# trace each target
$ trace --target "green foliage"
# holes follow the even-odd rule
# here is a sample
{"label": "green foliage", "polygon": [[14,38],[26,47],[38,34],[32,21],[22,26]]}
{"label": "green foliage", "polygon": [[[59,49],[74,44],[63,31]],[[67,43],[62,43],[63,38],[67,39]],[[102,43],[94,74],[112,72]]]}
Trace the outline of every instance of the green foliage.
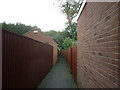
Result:
{"label": "green foliage", "polygon": [[73,46],[77,47],[77,41],[73,41]]}
{"label": "green foliage", "polygon": [[24,34],[29,31],[33,29],[35,26],[29,26],[31,25],[26,26],[26,25],[21,23],[11,24],[12,23],[6,24],[4,21],[2,24],[2,28],[9,31],[16,33],[21,35]]}
{"label": "green foliage", "polygon": [[79,2],[74,1],[72,2],[66,2],[61,4],[60,9],[63,13],[64,14],[65,14],[68,21],[67,22],[65,30],[61,32],[56,32],[52,30],[48,32],[45,32],[52,37],[58,42],[58,46],[60,50],[62,49],[66,49],[73,45],[76,46],[77,44],[76,45],[77,37],[77,32],[76,27],[77,29],[77,23],[73,22],[73,18],[76,17],[77,14],[81,5],[80,3],[79,5]]}
{"label": "green foliage", "polygon": [[69,1],[61,4],[60,9],[63,13],[64,14],[66,15],[67,21],[66,27],[64,33],[65,31],[66,35],[63,46],[64,48],[65,49],[66,49],[73,45],[76,46],[77,46],[77,42],[76,44],[77,40],[77,28],[76,30],[77,26],[77,23],[73,22],[73,20],[77,15],[81,6],[81,5],[78,0],[78,2],[77,2],[74,0],[70,2]]}
{"label": "green foliage", "polygon": [[49,31],[43,32],[50,36],[54,38],[55,40],[56,36],[56,34],[59,32],[52,30]]}
{"label": "green foliage", "polygon": [[67,49],[73,45],[73,40],[72,39],[68,37],[69,38],[65,38],[63,42],[64,49]]}
{"label": "green foliage", "polygon": [[63,40],[64,40],[67,35],[68,37],[68,33],[65,31],[61,31],[63,32],[57,31],[59,32],[52,30],[48,31],[43,33],[45,33],[53,38],[57,41],[58,45],[58,46],[60,50],[64,48],[63,44]]}
{"label": "green foliage", "polygon": [[60,32],[60,30],[56,35],[55,39],[58,43],[59,45],[57,46],[61,49],[60,50],[64,48],[63,43],[63,42],[67,35],[68,34],[64,31]]}
{"label": "green foliage", "polygon": [[70,30],[70,25],[68,23],[67,25],[65,29],[65,30],[68,34],[68,38],[69,37],[75,41],[77,40],[77,32],[76,27],[77,29],[77,23],[73,22],[71,25],[72,30],[71,28]]}
{"label": "green foliage", "polygon": [[76,17],[79,10],[81,4],[78,3],[80,2],[72,1],[74,2],[69,3],[71,2],[66,2],[61,5],[60,8],[61,6],[61,11],[65,14],[68,20],[68,21],[72,22],[73,18]]}
{"label": "green foliage", "polygon": [[72,21],[75,16],[76,18],[76,16],[78,13],[79,9],[81,5],[81,4],[78,3],[80,2],[72,1],[74,2],[69,3],[71,2],[67,2],[61,5],[61,11],[66,15],[68,22],[67,23],[67,27],[64,29],[69,33],[69,37],[74,40],[77,40],[77,29],[76,31],[77,24],[76,23]]}
{"label": "green foliage", "polygon": [[[77,23],[73,22],[73,20],[77,15],[81,6],[81,5],[78,0],[78,2],[77,2],[74,0],[73,1],[69,2],[71,1],[66,1],[66,2],[61,4],[60,7],[60,9],[63,13],[64,14],[66,15],[67,21],[66,27],[64,31],[65,34],[64,39],[62,43],[63,47],[61,48],[64,49],[62,48],[66,49],[72,46],[72,45],[77,46],[77,28],[76,30],[77,26]],[[62,2],[62,0],[60,0],[58,1]]]}
{"label": "green foliage", "polygon": [[61,32],[62,31],[57,31],[59,32],[52,30],[48,31],[43,33],[45,33],[53,38],[57,41],[59,49],[60,50],[64,48],[63,43],[64,39],[69,36],[68,32],[65,30]]}

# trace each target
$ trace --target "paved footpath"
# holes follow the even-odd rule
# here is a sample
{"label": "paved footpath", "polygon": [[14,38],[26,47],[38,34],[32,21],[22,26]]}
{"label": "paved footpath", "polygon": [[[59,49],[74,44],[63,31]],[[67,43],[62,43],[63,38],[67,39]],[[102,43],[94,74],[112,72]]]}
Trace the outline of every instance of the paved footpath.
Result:
{"label": "paved footpath", "polygon": [[59,58],[57,63],[51,70],[42,82],[38,87],[39,88],[77,88],[77,87],[73,79],[71,73],[70,75],[70,71],[67,64],[65,59],[61,58]]}

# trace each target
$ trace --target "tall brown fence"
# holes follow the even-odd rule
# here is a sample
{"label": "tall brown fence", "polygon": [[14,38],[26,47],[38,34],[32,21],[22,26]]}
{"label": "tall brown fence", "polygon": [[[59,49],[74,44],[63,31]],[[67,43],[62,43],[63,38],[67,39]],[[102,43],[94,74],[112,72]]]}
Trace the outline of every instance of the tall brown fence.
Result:
{"label": "tall brown fence", "polygon": [[3,60],[2,64],[3,76],[3,80],[2,82],[3,88],[36,88],[40,83],[51,68],[53,63],[53,47],[47,44],[42,43],[31,39],[24,36],[19,35],[3,30],[2,29],[3,35]]}
{"label": "tall brown fence", "polygon": [[61,55],[65,57],[70,68],[74,79],[77,83],[77,48],[73,46],[73,47],[66,49],[68,50],[63,50],[61,51]]}

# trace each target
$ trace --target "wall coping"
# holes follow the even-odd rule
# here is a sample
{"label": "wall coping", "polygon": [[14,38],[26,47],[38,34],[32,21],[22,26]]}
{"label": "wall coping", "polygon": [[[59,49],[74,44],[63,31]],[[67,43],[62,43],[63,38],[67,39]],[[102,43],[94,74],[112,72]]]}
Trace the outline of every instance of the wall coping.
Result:
{"label": "wall coping", "polygon": [[84,8],[86,3],[87,3],[87,0],[81,0],[80,3],[82,3],[82,4],[79,11],[77,17],[76,15],[76,20],[77,22]]}

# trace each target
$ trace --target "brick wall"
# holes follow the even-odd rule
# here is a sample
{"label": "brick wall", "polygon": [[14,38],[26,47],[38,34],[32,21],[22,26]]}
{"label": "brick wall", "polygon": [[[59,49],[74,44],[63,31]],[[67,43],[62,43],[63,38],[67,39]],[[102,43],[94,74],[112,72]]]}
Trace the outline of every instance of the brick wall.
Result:
{"label": "brick wall", "polygon": [[119,39],[120,31],[120,3],[114,2],[87,2],[78,20],[77,28],[78,30],[78,36],[77,34],[78,42],[78,47],[77,66],[77,79],[78,85],[79,87],[88,88],[115,88],[119,86],[118,80],[120,75],[120,73],[117,71],[120,70],[119,64],[120,66],[120,48],[118,48],[120,45],[120,37]]}

